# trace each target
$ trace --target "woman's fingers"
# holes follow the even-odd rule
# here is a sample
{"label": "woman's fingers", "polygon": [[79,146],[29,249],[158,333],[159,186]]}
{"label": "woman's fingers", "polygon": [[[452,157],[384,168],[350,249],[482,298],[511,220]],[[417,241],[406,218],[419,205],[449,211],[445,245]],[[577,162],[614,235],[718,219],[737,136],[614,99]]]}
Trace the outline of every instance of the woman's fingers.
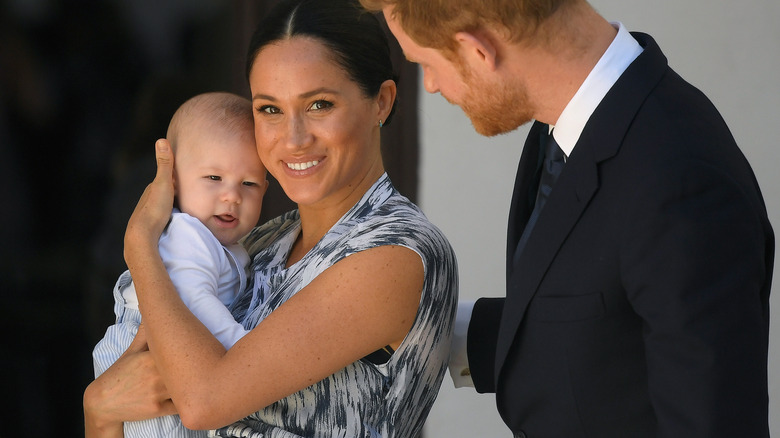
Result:
{"label": "woman's fingers", "polygon": [[[150,351],[132,351],[128,350],[104,373],[89,385],[84,395],[85,415],[91,423],[105,425],[153,418],[176,413],[175,407],[156,367]],[[137,344],[145,345],[145,342]]]}
{"label": "woman's fingers", "polygon": [[159,139],[155,145],[157,168],[157,172],[154,180],[147,186],[129,220],[125,235],[125,257],[128,261],[128,252],[134,250],[138,244],[156,244],[169,219],[173,205],[174,194],[173,165],[174,160],[170,143],[164,139]]}
{"label": "woman's fingers", "polygon": [[173,174],[173,162],[174,160],[170,143],[165,139],[158,139],[155,146],[157,166],[157,170],[155,178],[145,191],[138,206],[142,208],[142,212],[148,216],[142,218],[164,227],[170,215],[171,209],[173,205],[174,189]]}
{"label": "woman's fingers", "polygon": [[173,165],[173,155],[169,140],[162,138],[164,139],[158,139],[155,144],[156,159],[157,163],[157,170],[156,179],[160,179],[164,181],[172,181]]}

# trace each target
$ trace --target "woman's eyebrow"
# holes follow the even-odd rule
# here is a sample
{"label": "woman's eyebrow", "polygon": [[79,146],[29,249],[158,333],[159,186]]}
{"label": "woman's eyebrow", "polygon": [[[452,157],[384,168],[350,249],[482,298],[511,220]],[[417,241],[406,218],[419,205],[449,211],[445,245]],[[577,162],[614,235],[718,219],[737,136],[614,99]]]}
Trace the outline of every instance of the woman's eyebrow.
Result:
{"label": "woman's eyebrow", "polygon": [[276,101],[276,100],[273,96],[257,93],[259,94],[255,94],[252,96],[252,100],[263,99],[263,100]]}
{"label": "woman's eyebrow", "polygon": [[[316,89],[303,93],[298,96],[301,98],[309,98],[318,94],[341,94],[340,92],[334,89],[329,88],[325,87],[321,87]],[[253,100],[260,99],[272,101],[278,101],[274,96],[259,93],[253,95],[252,98]]]}
{"label": "woman's eyebrow", "polygon": [[318,94],[340,94],[340,92],[336,90],[325,87],[322,87],[315,89],[305,93],[301,93],[300,97],[304,98],[308,98],[314,96]]}

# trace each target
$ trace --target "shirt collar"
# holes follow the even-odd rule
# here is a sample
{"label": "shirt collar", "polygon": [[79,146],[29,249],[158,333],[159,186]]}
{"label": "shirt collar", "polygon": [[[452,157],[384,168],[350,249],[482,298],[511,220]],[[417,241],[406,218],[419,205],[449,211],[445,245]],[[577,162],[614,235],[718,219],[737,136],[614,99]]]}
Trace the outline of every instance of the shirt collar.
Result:
{"label": "shirt collar", "polygon": [[615,22],[611,24],[619,31],[613,41],[565,108],[554,126],[554,138],[567,157],[571,154],[586,124],[600,102],[622,74],[643,50],[639,44],[631,35],[622,23]]}

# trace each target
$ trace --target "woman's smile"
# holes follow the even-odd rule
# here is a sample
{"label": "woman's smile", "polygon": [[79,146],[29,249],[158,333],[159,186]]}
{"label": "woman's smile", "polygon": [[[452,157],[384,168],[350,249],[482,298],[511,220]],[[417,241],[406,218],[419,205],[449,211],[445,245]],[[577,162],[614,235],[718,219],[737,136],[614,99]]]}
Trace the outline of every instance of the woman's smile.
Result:
{"label": "woman's smile", "polygon": [[298,162],[294,163],[290,162],[285,163],[289,169],[301,171],[302,170],[306,170],[315,166],[319,164],[320,160],[314,160],[306,162]]}

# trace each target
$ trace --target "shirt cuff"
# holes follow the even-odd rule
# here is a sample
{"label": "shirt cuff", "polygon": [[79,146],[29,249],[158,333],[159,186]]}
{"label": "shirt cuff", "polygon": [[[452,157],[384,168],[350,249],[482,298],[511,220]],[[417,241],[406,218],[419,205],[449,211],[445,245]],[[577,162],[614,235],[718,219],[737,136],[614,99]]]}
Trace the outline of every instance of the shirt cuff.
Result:
{"label": "shirt cuff", "polygon": [[464,300],[459,301],[454,326],[449,364],[449,369],[451,377],[456,388],[465,387],[473,387],[475,386],[471,376],[468,360],[467,347],[467,339],[468,329],[475,301],[471,300]]}

